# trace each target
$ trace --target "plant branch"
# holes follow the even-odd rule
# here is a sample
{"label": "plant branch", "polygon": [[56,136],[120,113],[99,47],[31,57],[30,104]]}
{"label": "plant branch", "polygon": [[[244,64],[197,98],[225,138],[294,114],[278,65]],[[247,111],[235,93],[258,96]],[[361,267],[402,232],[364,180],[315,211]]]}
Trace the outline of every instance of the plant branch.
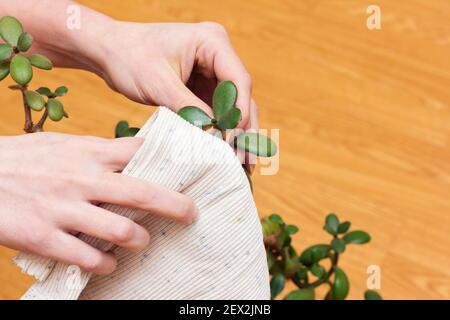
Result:
{"label": "plant branch", "polygon": [[27,89],[27,85],[23,85],[19,87],[22,94],[23,103],[24,107],[25,119],[24,130],[26,133],[30,133],[34,132],[33,129],[33,125],[31,113],[31,109],[26,101],[25,92]]}
{"label": "plant branch", "polygon": [[45,110],[42,116],[36,125],[33,126],[33,132],[38,132],[42,131],[43,127],[44,124],[48,116],[48,111],[45,107]]}

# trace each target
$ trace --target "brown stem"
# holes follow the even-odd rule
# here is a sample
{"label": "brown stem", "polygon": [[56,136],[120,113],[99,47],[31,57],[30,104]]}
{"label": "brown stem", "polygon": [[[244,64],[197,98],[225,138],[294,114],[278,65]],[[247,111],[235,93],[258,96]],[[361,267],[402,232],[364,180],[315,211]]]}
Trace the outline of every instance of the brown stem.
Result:
{"label": "brown stem", "polygon": [[42,116],[36,125],[33,126],[33,132],[38,132],[43,131],[43,126],[48,116],[48,112],[46,108]]}
{"label": "brown stem", "polygon": [[26,133],[30,133],[34,132],[33,129],[33,125],[31,113],[31,110],[27,102],[26,101],[25,92],[27,89],[27,85],[23,85],[19,87],[22,94],[23,103],[24,107],[25,119],[24,130]]}

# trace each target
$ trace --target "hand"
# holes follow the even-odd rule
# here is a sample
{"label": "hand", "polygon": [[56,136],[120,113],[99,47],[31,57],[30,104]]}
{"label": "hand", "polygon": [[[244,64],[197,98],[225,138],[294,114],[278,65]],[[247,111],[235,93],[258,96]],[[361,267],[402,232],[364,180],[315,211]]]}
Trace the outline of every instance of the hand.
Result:
{"label": "hand", "polygon": [[216,23],[136,23],[112,21],[107,34],[99,39],[103,55],[95,55],[102,58],[103,64],[100,74],[111,87],[134,101],[151,105],[164,105],[176,111],[182,107],[190,105],[200,107],[211,115],[211,109],[212,93],[218,82],[224,80],[232,80],[238,88],[238,97],[236,105],[242,112],[242,119],[238,127],[246,129],[251,127],[251,96],[252,86],[250,76],[232,47],[226,32],[222,26]]}
{"label": "hand", "polygon": [[0,147],[2,154],[0,161],[0,244],[18,250],[34,253],[70,264],[75,264],[86,270],[99,274],[107,274],[112,272],[117,264],[113,253],[104,253],[77,238],[72,234],[80,232],[106,240],[133,251],[141,250],[149,243],[149,234],[143,227],[126,218],[96,206],[95,203],[104,202],[142,209],[184,223],[191,223],[198,212],[190,198],[159,186],[117,173],[123,169],[144,141],[140,138],[106,139],[65,135],[61,134],[38,133],[23,136],[9,137],[0,137]]}

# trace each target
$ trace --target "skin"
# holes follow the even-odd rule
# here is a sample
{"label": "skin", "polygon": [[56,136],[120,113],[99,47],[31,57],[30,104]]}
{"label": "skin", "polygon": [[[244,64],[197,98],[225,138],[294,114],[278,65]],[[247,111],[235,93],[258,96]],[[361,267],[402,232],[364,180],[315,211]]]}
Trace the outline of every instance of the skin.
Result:
{"label": "skin", "polygon": [[[112,273],[116,265],[116,259],[112,253],[103,253],[76,238],[77,233],[82,232],[114,243],[131,251],[139,251],[149,244],[149,236],[146,230],[132,221],[96,206],[100,201],[141,209],[186,224],[194,222],[198,212],[192,200],[183,195],[154,184],[123,176],[117,173],[123,169],[144,141],[138,138],[107,139],[50,133],[36,133],[22,136],[0,137],[0,204],[0,244],[18,250],[30,252],[78,266],[85,270],[100,274]],[[237,107],[242,111],[241,129],[257,129],[256,106],[251,98],[251,78],[232,47],[224,28],[216,23],[135,23],[118,21],[68,0],[0,0],[0,16],[9,15],[17,17],[34,37],[33,51],[47,55],[56,66],[83,69],[98,74],[114,90],[137,102],[150,105],[164,105],[175,111],[186,105],[196,105],[212,115],[210,106],[213,89],[220,80],[232,80],[238,87]],[[70,29],[65,26],[69,15],[66,10],[70,5],[77,5],[80,10],[81,29]]]}

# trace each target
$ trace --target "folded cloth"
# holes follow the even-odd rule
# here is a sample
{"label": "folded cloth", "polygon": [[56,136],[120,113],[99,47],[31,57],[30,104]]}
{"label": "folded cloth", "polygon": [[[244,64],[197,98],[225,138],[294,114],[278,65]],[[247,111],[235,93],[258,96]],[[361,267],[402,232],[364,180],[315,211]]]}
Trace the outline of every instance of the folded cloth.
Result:
{"label": "folded cloth", "polygon": [[138,136],[145,138],[145,142],[122,173],[156,183],[190,196],[199,208],[199,217],[191,226],[184,226],[144,211],[103,203],[101,207],[134,220],[145,227],[150,233],[151,243],[140,253],[131,253],[108,242],[85,235],[79,236],[82,240],[104,251],[114,250],[118,259],[117,269],[109,276],[97,276],[81,270],[76,266],[69,265],[26,253],[20,253],[15,259],[16,264],[25,272],[36,277],[36,281],[21,299],[262,299],[270,299],[269,279],[261,228],[256,208],[246,176],[231,147],[223,141],[188,123],[166,108],[160,107],[139,132]]}

